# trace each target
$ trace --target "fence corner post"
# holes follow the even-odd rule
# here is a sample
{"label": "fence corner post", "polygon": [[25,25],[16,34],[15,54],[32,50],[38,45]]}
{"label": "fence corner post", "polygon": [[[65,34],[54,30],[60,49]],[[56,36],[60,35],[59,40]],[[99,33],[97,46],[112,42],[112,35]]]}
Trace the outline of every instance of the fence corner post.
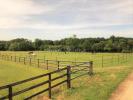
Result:
{"label": "fence corner post", "polygon": [[71,66],[69,66],[71,65],[67,66],[67,88],[71,88]]}
{"label": "fence corner post", "polygon": [[88,69],[89,67],[89,75],[93,75],[93,61],[90,61],[89,64]]}

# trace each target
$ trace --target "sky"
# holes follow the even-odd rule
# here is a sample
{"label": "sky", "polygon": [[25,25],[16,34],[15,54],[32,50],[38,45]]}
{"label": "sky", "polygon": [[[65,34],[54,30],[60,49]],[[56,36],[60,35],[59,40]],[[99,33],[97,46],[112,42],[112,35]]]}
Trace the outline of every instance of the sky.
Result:
{"label": "sky", "polygon": [[73,34],[77,35],[78,38],[97,37],[110,37],[111,35],[127,37],[133,37],[133,0],[0,0],[0,40],[10,40],[16,38],[25,38],[33,40],[36,38],[45,39],[56,40],[73,36]]}

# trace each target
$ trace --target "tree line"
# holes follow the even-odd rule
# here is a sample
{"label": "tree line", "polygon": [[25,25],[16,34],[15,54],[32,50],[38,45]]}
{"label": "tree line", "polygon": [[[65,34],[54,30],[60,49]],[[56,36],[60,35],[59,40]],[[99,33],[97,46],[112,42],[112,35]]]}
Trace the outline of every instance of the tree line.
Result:
{"label": "tree line", "polygon": [[0,41],[0,50],[3,51],[35,51],[39,50],[44,51],[42,50],[55,51],[60,51],[81,52],[132,52],[133,50],[133,38],[118,37],[112,36],[109,38],[77,38],[75,37],[71,38],[67,38],[59,40],[51,41],[53,40],[46,40],[36,39],[33,41],[27,39],[21,38],[14,39],[9,41]]}

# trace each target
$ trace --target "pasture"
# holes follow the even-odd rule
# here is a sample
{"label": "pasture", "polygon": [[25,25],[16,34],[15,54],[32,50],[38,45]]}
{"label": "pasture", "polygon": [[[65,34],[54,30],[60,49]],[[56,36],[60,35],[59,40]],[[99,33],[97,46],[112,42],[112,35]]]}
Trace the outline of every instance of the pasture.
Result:
{"label": "pasture", "polygon": [[[94,53],[78,52],[61,52],[39,51],[35,51],[34,54],[36,54],[36,57],[33,57],[31,56],[35,63],[37,64],[37,60],[34,59],[40,59],[44,61],[48,60],[59,61],[73,61],[73,64],[68,62],[69,63],[65,63],[65,65],[67,65],[72,64],[72,65],[77,62],[86,62],[93,61],[93,66],[96,68],[111,66],[113,66],[128,62],[132,57],[133,59],[133,54],[131,53]],[[10,55],[8,56],[13,56],[24,57],[29,58],[29,56],[28,52],[23,52],[19,51],[17,52],[0,52],[3,54]],[[45,61],[44,63],[46,63]]]}
{"label": "pasture", "polygon": [[[0,61],[0,86],[2,86],[12,83],[19,81],[35,76],[39,74],[46,73],[48,72],[44,70],[42,70],[28,66],[23,67],[23,65],[18,64],[11,62],[4,61]],[[24,87],[26,87],[36,83],[35,81],[35,83],[31,83],[25,84],[19,87],[15,87],[15,91],[16,91]],[[9,91],[5,90],[2,90],[4,91],[0,91],[0,95],[8,94],[6,93]],[[20,96],[22,98],[26,95],[24,94]],[[18,99],[18,98],[19,97],[15,98]]]}
{"label": "pasture", "polygon": [[[38,51],[33,52],[38,56],[34,57],[31,58],[34,59],[36,63],[30,66],[29,63],[24,64],[22,63],[17,63],[9,61],[0,61],[0,86],[25,79],[48,72],[47,70],[43,70],[37,67],[37,63],[36,59],[50,60],[61,61],[72,61],[75,63],[74,64],[78,62],[93,61],[94,65],[94,76],[90,77],[89,75],[86,75],[82,77],[72,81],[72,88],[68,90],[67,90],[65,86],[59,86],[62,88],[53,91],[54,99],[71,100],[107,100],[112,92],[125,77],[130,73],[133,68],[132,63],[132,59],[133,57],[131,53],[130,54],[126,53],[94,53],[96,54],[89,53],[69,52],[66,53],[62,52],[56,52]],[[24,57],[28,58],[29,57],[28,52],[12,52],[6,51],[8,52],[0,52],[2,54],[6,55]],[[36,84],[39,81],[43,81],[42,79],[35,82],[26,84],[21,86],[14,89],[16,91],[21,88],[29,86],[32,84]],[[24,94],[16,98],[18,99],[15,100],[22,98],[23,98],[29,94],[34,91],[32,91],[27,94]],[[33,92],[41,90],[43,88],[38,89]],[[5,91],[2,91],[1,94],[5,94]],[[71,65],[70,63],[66,63],[66,65]],[[44,88],[48,87],[45,84]],[[32,66],[36,66],[36,67],[32,67]],[[47,78],[43,79],[46,80]],[[54,77],[58,75],[53,76]]]}
{"label": "pasture", "polygon": [[[40,75],[46,74],[50,71],[40,69],[35,67],[27,66],[29,65],[24,65],[13,62],[5,61],[1,61],[0,59],[0,87],[3,86],[14,83],[27,79]],[[46,77],[42,77],[35,80],[26,82],[22,84],[14,86],[13,88],[13,92],[17,92],[27,88],[29,88],[33,86],[48,80],[48,79],[47,75]],[[45,89],[48,88],[48,84],[45,84],[40,87],[33,89],[27,92],[26,92],[14,97],[15,100],[21,100],[29,96]],[[4,89],[0,91],[0,97],[2,96],[6,96],[8,93],[8,89]],[[63,79],[54,80],[56,81],[52,82],[52,85],[56,84],[63,80],[65,80],[65,78],[61,78]],[[55,73],[51,75],[52,79],[53,79],[59,76],[62,73],[57,74]],[[46,92],[45,94],[47,94]]]}

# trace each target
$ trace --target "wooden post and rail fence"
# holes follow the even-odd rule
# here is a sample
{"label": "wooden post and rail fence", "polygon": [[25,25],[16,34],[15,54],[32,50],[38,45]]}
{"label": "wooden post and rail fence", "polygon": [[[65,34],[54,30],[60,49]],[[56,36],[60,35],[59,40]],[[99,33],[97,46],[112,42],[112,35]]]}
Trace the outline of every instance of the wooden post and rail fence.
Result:
{"label": "wooden post and rail fence", "polygon": [[[41,94],[45,92],[49,92],[48,93],[49,98],[52,98],[52,89],[66,82],[68,90],[70,87],[71,89],[72,84],[72,80],[73,80],[81,76],[86,75],[92,75],[93,73],[93,62],[91,61],[92,62],[87,62],[80,64],[72,66],[70,66],[70,65],[64,68],[59,69],[45,74],[40,75],[27,79],[20,81],[10,84],[3,86],[0,87],[0,91],[5,90],[3,89],[7,89],[8,90],[8,94],[3,94],[5,95],[0,96],[0,100],[4,100],[6,99],[13,100],[14,97],[22,94],[23,93],[30,91],[39,87],[43,85],[48,84],[48,87],[36,93],[32,94],[28,97],[25,97],[24,100],[28,100]],[[40,83],[36,84],[32,86],[26,87],[23,89],[16,92],[13,91],[13,89],[15,86],[19,86],[19,85],[21,86],[23,84],[34,81],[38,79],[40,79],[41,78],[46,78],[48,79]],[[59,80],[60,78],[61,82],[55,84],[51,84],[56,80]],[[52,75],[56,73],[57,74],[59,74],[59,76],[52,78]],[[75,76],[75,73],[77,73],[77,76]],[[82,71],[84,73],[79,73]]]}
{"label": "wooden post and rail fence", "polygon": [[49,70],[50,69],[54,70],[58,70],[70,64],[71,65],[73,65],[82,63],[84,62],[80,62],[68,61],[63,61],[53,60],[39,59],[28,58],[26,57],[12,56],[8,55],[0,54],[0,59],[10,61],[12,61],[24,64],[24,65],[29,64],[31,66],[37,66],[39,68],[43,68]]}
{"label": "wooden post and rail fence", "polygon": [[[59,69],[63,67],[69,65],[67,64],[75,65],[83,62],[68,61],[63,61],[53,60],[49,60],[44,57],[44,59],[38,59],[27,57],[11,56],[7,54],[4,54],[0,53],[0,59],[11,61],[17,62],[25,64],[29,64],[31,66],[35,66],[43,68],[44,65],[46,67],[44,68],[48,70],[54,68],[54,70]],[[133,54],[131,53],[124,53],[121,55],[113,55],[109,57],[103,55],[98,57],[101,59],[95,60],[94,58],[95,63],[94,61],[94,67],[96,63],[97,64],[99,65],[97,66],[101,66],[103,68],[104,66],[113,65],[111,66],[116,65],[128,62],[128,60],[131,60],[128,58],[133,56]],[[55,66],[53,67],[50,66]]]}

